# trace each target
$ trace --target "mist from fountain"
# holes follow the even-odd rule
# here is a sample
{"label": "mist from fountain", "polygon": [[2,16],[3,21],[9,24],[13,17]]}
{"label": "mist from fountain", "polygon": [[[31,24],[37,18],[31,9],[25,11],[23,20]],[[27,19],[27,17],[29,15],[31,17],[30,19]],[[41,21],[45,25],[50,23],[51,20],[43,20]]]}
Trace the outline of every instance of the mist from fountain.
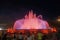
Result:
{"label": "mist from fountain", "polygon": [[[50,28],[48,22],[42,19],[39,19],[42,18],[42,15],[39,16],[36,16],[36,14],[33,14],[33,11],[31,10],[31,11],[30,10],[28,15],[26,13],[25,18],[23,18],[18,20],[14,23],[14,27],[13,27],[14,29],[49,29]],[[39,18],[39,17],[41,17]]]}

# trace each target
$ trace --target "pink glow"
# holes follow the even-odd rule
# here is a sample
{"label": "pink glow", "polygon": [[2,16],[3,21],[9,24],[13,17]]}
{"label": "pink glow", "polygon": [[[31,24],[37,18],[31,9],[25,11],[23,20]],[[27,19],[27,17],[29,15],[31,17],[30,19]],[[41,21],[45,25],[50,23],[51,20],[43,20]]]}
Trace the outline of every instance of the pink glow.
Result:
{"label": "pink glow", "polygon": [[48,22],[37,17],[36,14],[33,14],[33,11],[29,11],[29,14],[24,16],[26,17],[25,18],[17,20],[14,25],[14,29],[49,29],[50,28]]}

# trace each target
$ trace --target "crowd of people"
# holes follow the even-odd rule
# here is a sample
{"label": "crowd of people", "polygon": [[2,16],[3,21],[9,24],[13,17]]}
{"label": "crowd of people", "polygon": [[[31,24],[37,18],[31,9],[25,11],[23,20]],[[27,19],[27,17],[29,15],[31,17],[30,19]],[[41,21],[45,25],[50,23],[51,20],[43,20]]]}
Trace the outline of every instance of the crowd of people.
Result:
{"label": "crowd of people", "polygon": [[0,36],[0,40],[60,40],[60,39],[57,38],[56,33],[42,34],[44,33],[38,32],[35,33],[33,32],[28,31],[23,33],[21,32],[17,33],[19,32],[14,33],[10,33],[6,32],[4,34],[3,33],[1,38]]}

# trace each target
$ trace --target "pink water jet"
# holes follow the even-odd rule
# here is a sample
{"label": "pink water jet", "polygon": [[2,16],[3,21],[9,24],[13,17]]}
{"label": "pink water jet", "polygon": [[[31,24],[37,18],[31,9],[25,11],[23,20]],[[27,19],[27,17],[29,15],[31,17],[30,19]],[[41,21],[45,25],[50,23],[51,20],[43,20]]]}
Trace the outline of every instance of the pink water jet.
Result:
{"label": "pink water jet", "polygon": [[[14,27],[13,27],[14,29],[50,29],[48,22],[42,19],[39,19],[42,18],[41,14],[40,16],[36,16],[36,14],[33,14],[33,11],[32,10],[31,11],[30,10],[28,15],[25,15],[25,17],[24,18],[20,19],[15,22]],[[41,17],[39,18],[39,17]]]}

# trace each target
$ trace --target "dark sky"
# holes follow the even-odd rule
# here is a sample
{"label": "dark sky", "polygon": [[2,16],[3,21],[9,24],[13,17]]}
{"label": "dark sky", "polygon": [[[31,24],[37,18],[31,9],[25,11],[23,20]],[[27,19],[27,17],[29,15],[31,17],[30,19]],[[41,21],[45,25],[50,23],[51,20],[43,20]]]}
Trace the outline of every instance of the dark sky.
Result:
{"label": "dark sky", "polygon": [[57,1],[51,1],[53,0],[48,1],[38,0],[27,0],[29,1],[23,0],[1,0],[0,3],[0,22],[3,22],[1,21],[6,22],[7,22],[19,19],[20,18],[24,17],[24,16],[28,11],[32,9],[37,15],[41,14],[45,17],[43,18],[49,19],[53,19],[58,16],[60,16],[60,2],[56,0]]}

